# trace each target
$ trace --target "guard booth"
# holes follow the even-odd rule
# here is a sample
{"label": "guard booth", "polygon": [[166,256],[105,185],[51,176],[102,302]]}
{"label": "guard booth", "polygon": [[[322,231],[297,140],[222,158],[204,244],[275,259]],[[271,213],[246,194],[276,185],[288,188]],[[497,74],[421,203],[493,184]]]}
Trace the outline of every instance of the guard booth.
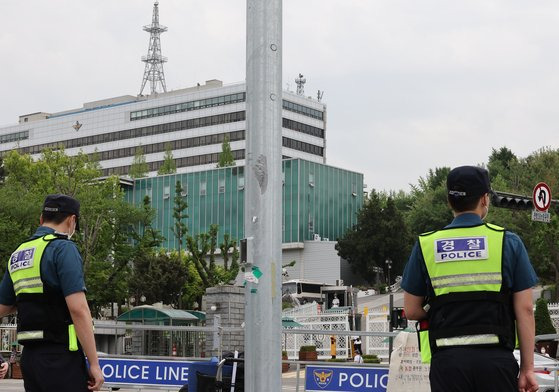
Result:
{"label": "guard booth", "polygon": [[321,289],[321,294],[323,298],[324,302],[324,310],[339,307],[356,307],[356,298],[358,290],[353,288],[352,286],[347,286],[343,285],[343,282],[339,281],[337,282],[342,283],[334,286],[323,286]]}
{"label": "guard booth", "polygon": [[361,315],[357,312],[357,293],[359,290],[352,287],[343,285],[343,281],[337,281],[337,285],[333,286],[325,286],[321,288],[321,293],[324,299],[323,306],[323,313],[347,313],[349,316],[350,330],[358,330],[360,326],[360,319]]}
{"label": "guard booth", "polygon": [[[124,353],[132,355],[163,356],[200,357],[204,356],[205,332],[191,331],[146,331],[131,331],[125,335]],[[120,315],[117,321],[133,324],[161,326],[203,326],[205,322],[205,313],[197,311],[188,311],[175,309],[155,307],[150,305],[143,305],[134,308]]]}

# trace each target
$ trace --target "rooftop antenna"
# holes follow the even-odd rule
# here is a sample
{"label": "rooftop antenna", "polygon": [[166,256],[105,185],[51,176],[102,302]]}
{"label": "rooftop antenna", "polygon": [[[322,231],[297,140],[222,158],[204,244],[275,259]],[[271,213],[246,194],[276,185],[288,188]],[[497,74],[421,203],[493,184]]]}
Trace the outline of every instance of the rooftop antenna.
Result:
{"label": "rooftop antenna", "polygon": [[153,9],[152,21],[151,25],[147,25],[143,27],[143,30],[150,33],[150,38],[147,56],[142,56],[142,61],[145,62],[145,68],[140,93],[141,96],[147,82],[150,81],[151,94],[157,93],[158,84],[160,84],[163,92],[167,92],[164,74],[163,64],[168,61],[166,57],[162,56],[161,51],[160,34],[167,31],[167,27],[159,24],[159,10],[158,8],[159,2],[155,1]]}
{"label": "rooftop antenna", "polygon": [[324,91],[318,90],[317,94],[317,98],[318,102],[321,102],[324,94]]}
{"label": "rooftop antenna", "polygon": [[299,77],[295,79],[295,82],[297,86],[296,94],[302,96],[304,95],[304,85],[306,82],[306,78],[303,77],[303,74],[299,73]]}

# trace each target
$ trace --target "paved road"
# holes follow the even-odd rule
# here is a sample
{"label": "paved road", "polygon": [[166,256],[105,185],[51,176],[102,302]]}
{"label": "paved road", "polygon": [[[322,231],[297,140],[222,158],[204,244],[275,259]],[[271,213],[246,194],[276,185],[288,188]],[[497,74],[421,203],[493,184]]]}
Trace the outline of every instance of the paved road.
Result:
{"label": "paved road", "polygon": [[[5,392],[24,392],[23,384],[23,380],[4,379],[6,380],[0,380],[0,391]],[[282,392],[296,392],[296,381],[297,375],[296,371],[290,371],[282,375]],[[120,389],[120,392],[166,392],[164,391],[173,392],[177,392],[178,388],[174,389],[164,390],[144,389],[140,390],[136,389]],[[299,392],[304,392],[304,383],[302,377],[304,377],[304,373],[302,370],[300,373],[300,385]],[[104,389],[104,391],[108,391],[108,389]]]}

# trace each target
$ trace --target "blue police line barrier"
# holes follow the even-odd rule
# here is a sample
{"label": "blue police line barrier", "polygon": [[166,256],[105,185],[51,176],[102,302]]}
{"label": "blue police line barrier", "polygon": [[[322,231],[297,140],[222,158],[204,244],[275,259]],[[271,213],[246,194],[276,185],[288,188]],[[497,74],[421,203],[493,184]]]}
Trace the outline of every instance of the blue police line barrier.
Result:
{"label": "blue police line barrier", "polygon": [[317,366],[307,366],[305,376],[305,391],[312,392],[385,392],[388,384],[388,368],[356,367],[339,367]]}
{"label": "blue police line barrier", "polygon": [[217,369],[217,358],[213,358],[209,361],[154,360],[148,359],[136,359],[118,358],[100,357],[99,361],[105,380],[105,385],[122,387],[129,386],[142,386],[149,387],[158,386],[181,387],[188,384],[190,390],[196,391],[196,372],[215,376]]}

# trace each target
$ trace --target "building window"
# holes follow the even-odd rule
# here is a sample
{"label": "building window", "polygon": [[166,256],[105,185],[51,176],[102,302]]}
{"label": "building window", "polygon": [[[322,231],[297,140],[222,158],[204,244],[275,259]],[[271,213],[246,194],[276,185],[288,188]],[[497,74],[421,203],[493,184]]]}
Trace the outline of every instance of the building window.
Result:
{"label": "building window", "polygon": [[16,132],[8,134],[2,135],[0,135],[0,144],[12,142],[16,142],[21,140],[25,140],[29,138],[29,131],[19,131],[21,132]]}
{"label": "building window", "polygon": [[224,193],[225,191],[225,180],[224,178],[220,178],[218,181],[218,193]]}
{"label": "building window", "polygon": [[283,100],[283,109],[290,111],[307,116],[311,117],[316,119],[323,120],[324,114],[322,111],[314,109],[285,100]]}
{"label": "building window", "polygon": [[145,110],[135,111],[130,113],[130,121],[134,121],[152,117],[189,111],[194,110],[199,110],[205,108],[212,107],[220,105],[237,103],[245,101],[246,94],[244,92],[224,96],[209,98],[177,104],[168,105]]}
{"label": "building window", "polygon": [[206,196],[206,195],[207,189],[206,191],[207,184],[206,180],[202,180],[200,183],[200,196]]}
{"label": "building window", "polygon": [[[177,168],[183,167],[196,166],[200,165],[201,162],[214,163],[218,163],[218,154],[208,154],[204,155],[201,155],[178,158],[174,160]],[[102,169],[102,176],[108,176],[114,174],[124,174],[128,173],[130,169],[130,165],[125,166],[115,167]],[[149,171],[157,171],[165,161],[155,161],[153,162],[148,162]],[[245,151],[241,149],[242,150],[233,150],[232,152],[235,160],[240,160],[245,158]]]}
{"label": "building window", "polygon": [[[245,112],[230,113],[163,124],[120,131],[107,134],[107,140],[114,141],[129,139],[144,136],[149,136],[164,133],[197,128],[206,126],[212,124],[223,124],[245,120]],[[28,154],[35,150],[35,153],[41,152],[43,148],[58,148],[62,147],[69,148],[73,146],[82,146],[102,143],[105,137],[103,133],[92,137],[82,138],[56,142],[21,148],[17,150],[23,154]],[[244,131],[229,132],[230,141],[240,140],[244,139]],[[28,139],[29,131],[25,131],[18,140],[6,140],[4,142]],[[202,137],[187,139],[193,141],[193,146],[198,146]],[[0,137],[0,143],[3,143],[3,137],[11,136],[16,134],[4,135]],[[210,137],[208,143],[212,142]],[[209,139],[204,137],[204,140]]]}

